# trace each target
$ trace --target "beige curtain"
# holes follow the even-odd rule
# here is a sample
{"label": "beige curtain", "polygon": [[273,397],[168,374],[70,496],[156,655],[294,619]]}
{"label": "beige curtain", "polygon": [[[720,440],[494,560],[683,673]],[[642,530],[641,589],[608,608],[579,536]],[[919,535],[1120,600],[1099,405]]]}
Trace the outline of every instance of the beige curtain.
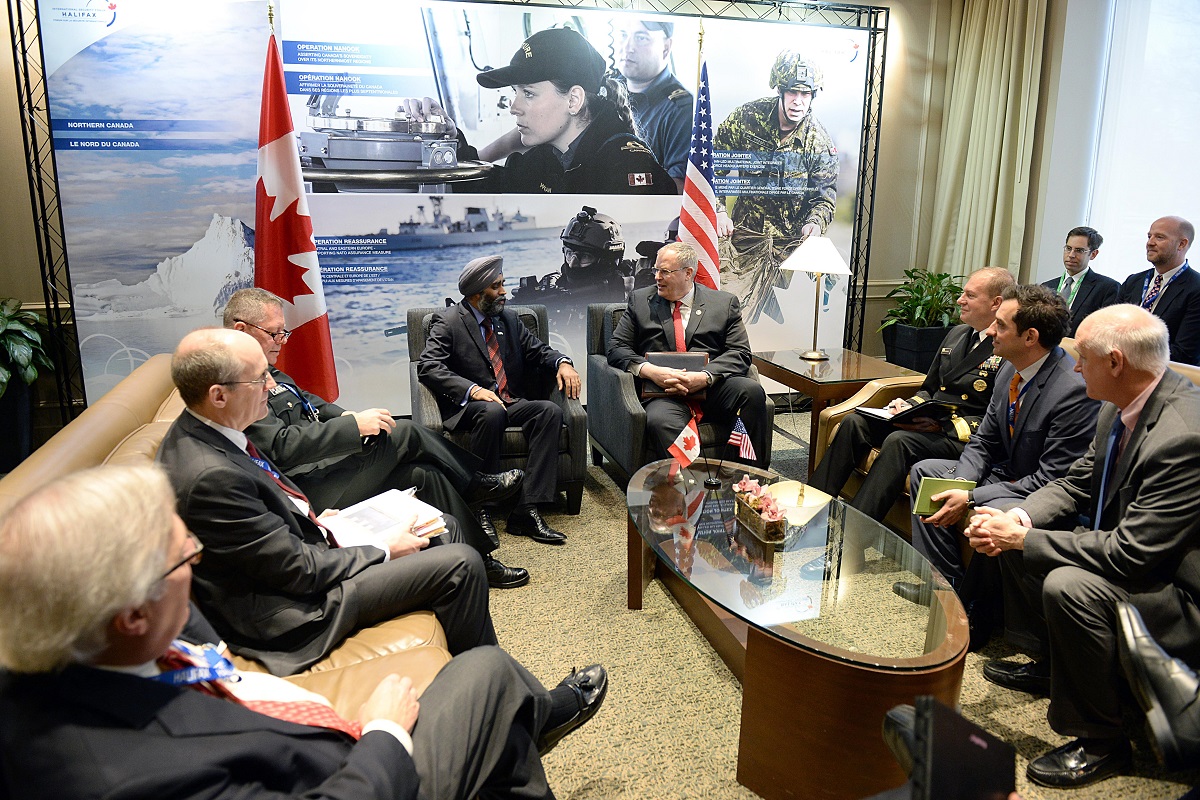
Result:
{"label": "beige curtain", "polygon": [[1018,275],[1025,231],[1026,206],[1031,201],[1030,184],[1035,126],[1039,100],[1048,0],[960,0],[954,3],[942,140],[938,160],[929,268],[962,275],[985,265],[1005,266]]}

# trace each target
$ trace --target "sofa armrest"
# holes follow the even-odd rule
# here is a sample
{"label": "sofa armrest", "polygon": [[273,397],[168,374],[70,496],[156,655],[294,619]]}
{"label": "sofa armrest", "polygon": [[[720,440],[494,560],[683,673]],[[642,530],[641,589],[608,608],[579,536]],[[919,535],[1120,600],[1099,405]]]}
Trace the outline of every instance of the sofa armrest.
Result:
{"label": "sofa armrest", "polygon": [[410,389],[411,413],[413,421],[441,436],[444,429],[443,421],[439,407],[433,392],[420,382],[417,372],[417,367],[416,363],[410,363]]}
{"label": "sofa armrest", "polygon": [[812,463],[817,464],[822,459],[831,440],[835,428],[845,417],[860,406],[871,408],[882,408],[894,399],[912,396],[919,388],[925,379],[923,375],[886,378],[870,381],[854,395],[842,402],[824,409],[820,414],[817,441],[812,448]]}
{"label": "sofa armrest", "polygon": [[571,465],[570,474],[559,476],[566,480],[583,480],[587,472],[587,415],[578,398],[568,398],[557,386],[551,393],[549,399],[563,409],[563,424],[567,427]]}
{"label": "sofa armrest", "polygon": [[642,464],[633,463],[644,451],[646,412],[638,399],[633,376],[625,371],[618,370],[609,365],[605,356],[593,354],[588,356],[588,401],[593,413],[588,415],[588,432],[592,439],[630,475]]}

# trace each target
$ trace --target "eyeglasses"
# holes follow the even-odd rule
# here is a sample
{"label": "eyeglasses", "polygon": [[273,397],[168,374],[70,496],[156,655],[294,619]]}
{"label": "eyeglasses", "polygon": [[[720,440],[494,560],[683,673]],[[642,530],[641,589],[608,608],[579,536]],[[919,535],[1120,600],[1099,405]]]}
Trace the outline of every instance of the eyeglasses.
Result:
{"label": "eyeglasses", "polygon": [[202,553],[205,549],[203,543],[198,540],[190,530],[187,534],[188,539],[194,548],[190,554],[164,572],[159,581],[164,580],[177,570],[188,564],[196,564],[200,562]]}
{"label": "eyeglasses", "polygon": [[657,276],[667,276],[674,273],[682,270],[684,268],[677,268],[669,270],[655,267],[652,272]]}
{"label": "eyeglasses", "polygon": [[1063,246],[1063,253],[1066,254],[1081,256],[1091,252],[1090,248],[1073,248],[1069,246]]}
{"label": "eyeglasses", "polygon": [[245,384],[250,385],[259,385],[265,387],[266,383],[272,379],[270,375],[269,371],[264,371],[259,379],[238,381],[227,381],[220,384],[225,386]]}
{"label": "eyeglasses", "polygon": [[293,332],[285,328],[277,332],[273,332],[253,323],[250,323],[244,320],[235,320],[235,322],[240,322],[245,325],[255,328],[267,334],[277,343],[286,343]]}

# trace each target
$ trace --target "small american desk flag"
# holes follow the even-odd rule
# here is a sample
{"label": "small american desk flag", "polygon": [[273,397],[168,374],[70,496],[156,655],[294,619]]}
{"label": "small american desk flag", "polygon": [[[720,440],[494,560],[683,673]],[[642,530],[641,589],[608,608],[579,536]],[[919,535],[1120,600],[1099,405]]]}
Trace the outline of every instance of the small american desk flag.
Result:
{"label": "small american desk flag", "polygon": [[737,446],[739,455],[742,459],[749,460],[758,460],[746,428],[739,414],[737,417],[727,444]]}

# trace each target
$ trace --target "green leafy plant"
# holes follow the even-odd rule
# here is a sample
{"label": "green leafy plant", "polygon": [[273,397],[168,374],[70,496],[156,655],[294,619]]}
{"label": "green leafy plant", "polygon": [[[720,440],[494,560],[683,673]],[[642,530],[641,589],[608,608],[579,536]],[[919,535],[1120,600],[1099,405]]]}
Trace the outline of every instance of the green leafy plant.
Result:
{"label": "green leafy plant", "polygon": [[881,331],[894,324],[900,323],[916,327],[948,327],[957,323],[959,319],[959,309],[956,301],[963,289],[957,278],[947,273],[934,273],[921,268],[905,270],[906,281],[890,291],[886,297],[895,301],[893,307],[889,309],[879,329]]}
{"label": "green leafy plant", "polygon": [[34,312],[21,309],[21,301],[13,298],[0,299],[0,388],[0,397],[6,392],[10,380],[15,373],[26,385],[32,385],[38,376],[38,368],[53,369],[53,365],[45,351],[39,329],[44,327],[44,320]]}

